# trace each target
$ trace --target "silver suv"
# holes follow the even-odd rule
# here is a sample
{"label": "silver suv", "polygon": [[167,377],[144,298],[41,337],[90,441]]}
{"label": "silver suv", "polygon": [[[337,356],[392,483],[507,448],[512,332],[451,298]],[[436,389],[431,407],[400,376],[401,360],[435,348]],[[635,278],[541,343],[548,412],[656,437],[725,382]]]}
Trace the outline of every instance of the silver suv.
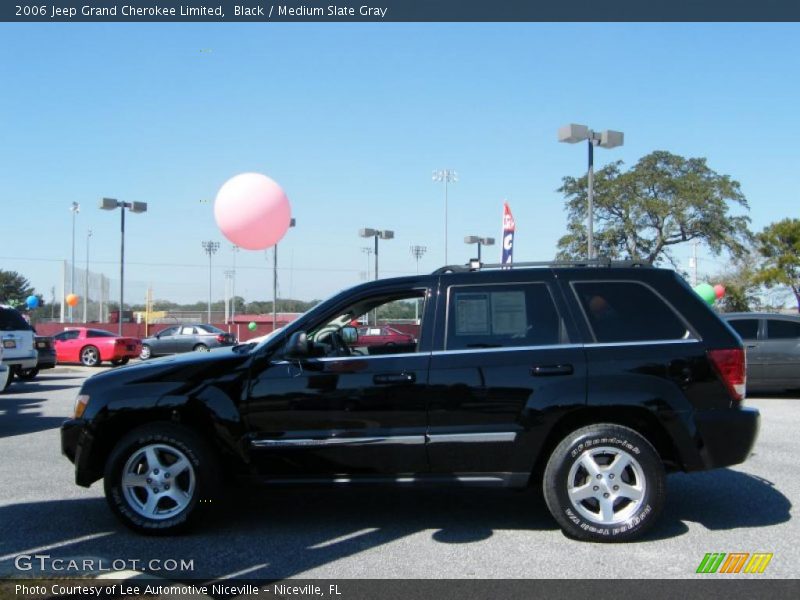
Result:
{"label": "silver suv", "polygon": [[15,308],[0,304],[0,344],[3,348],[2,359],[2,364],[9,368],[9,382],[19,370],[36,368],[38,359],[34,343],[34,332],[30,326]]}

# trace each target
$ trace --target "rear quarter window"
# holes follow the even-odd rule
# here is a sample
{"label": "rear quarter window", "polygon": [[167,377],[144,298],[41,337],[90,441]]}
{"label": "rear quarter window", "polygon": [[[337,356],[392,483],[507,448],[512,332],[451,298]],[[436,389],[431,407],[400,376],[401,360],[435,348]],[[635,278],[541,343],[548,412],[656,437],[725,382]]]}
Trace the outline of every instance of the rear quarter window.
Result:
{"label": "rear quarter window", "polygon": [[616,343],[688,339],[692,337],[683,320],[662,298],[649,287],[634,281],[595,281],[591,282],[573,282],[572,286],[591,330],[597,343]]}

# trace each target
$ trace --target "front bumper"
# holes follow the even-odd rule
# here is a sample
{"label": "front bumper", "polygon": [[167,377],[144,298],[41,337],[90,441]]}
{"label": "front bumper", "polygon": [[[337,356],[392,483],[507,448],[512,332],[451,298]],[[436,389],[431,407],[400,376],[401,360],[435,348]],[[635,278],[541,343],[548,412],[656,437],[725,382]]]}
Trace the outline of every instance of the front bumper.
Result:
{"label": "front bumper", "polygon": [[61,444],[62,452],[75,466],[75,481],[77,485],[88,487],[102,476],[90,462],[91,450],[94,438],[88,429],[86,421],[82,419],[71,419],[64,422],[61,427]]}
{"label": "front bumper", "polygon": [[756,408],[747,407],[733,410],[708,410],[695,413],[695,421],[697,429],[698,447],[703,465],[706,469],[720,468],[737,464],[744,462],[750,455],[758,434],[760,423],[760,413]]}

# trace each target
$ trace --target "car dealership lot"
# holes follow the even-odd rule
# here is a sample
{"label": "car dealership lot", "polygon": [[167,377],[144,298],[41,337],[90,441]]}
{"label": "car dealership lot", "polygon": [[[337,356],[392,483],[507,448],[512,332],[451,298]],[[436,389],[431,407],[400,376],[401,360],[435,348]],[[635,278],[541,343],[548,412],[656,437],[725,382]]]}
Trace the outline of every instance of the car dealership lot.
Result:
{"label": "car dealership lot", "polygon": [[[15,382],[0,402],[0,576],[33,576],[44,563],[50,571],[67,568],[68,562],[52,563],[52,559],[80,559],[99,571],[122,566],[148,569],[158,576],[179,580],[193,578],[208,580],[233,575],[241,577],[411,578],[628,577],[691,577],[707,552],[772,552],[774,556],[762,577],[797,577],[800,573],[800,528],[793,517],[800,499],[800,479],[797,475],[797,433],[800,429],[800,399],[785,396],[747,400],[762,411],[762,429],[753,455],[746,463],[730,469],[669,477],[667,505],[662,519],[642,542],[616,545],[575,542],[563,536],[534,489],[524,492],[472,489],[310,488],[242,488],[237,496],[219,504],[219,514],[194,533],[178,537],[146,538],[126,530],[106,507],[100,481],[87,490],[73,485],[73,467],[60,453],[59,424],[70,414],[77,389],[85,377],[99,369],[60,367],[29,382]],[[700,575],[696,577],[757,577],[755,575]]]}

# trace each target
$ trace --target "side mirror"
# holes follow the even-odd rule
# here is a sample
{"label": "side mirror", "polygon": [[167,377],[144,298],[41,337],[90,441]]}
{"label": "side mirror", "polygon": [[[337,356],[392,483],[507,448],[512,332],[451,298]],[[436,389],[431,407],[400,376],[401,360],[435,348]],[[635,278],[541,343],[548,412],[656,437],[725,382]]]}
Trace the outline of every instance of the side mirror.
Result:
{"label": "side mirror", "polygon": [[308,340],[306,332],[302,331],[299,331],[292,334],[286,344],[284,351],[284,355],[288,358],[302,359],[309,356]]}
{"label": "side mirror", "polygon": [[342,328],[340,332],[343,339],[346,344],[351,345],[356,343],[358,339],[358,330],[353,326],[349,325]]}

